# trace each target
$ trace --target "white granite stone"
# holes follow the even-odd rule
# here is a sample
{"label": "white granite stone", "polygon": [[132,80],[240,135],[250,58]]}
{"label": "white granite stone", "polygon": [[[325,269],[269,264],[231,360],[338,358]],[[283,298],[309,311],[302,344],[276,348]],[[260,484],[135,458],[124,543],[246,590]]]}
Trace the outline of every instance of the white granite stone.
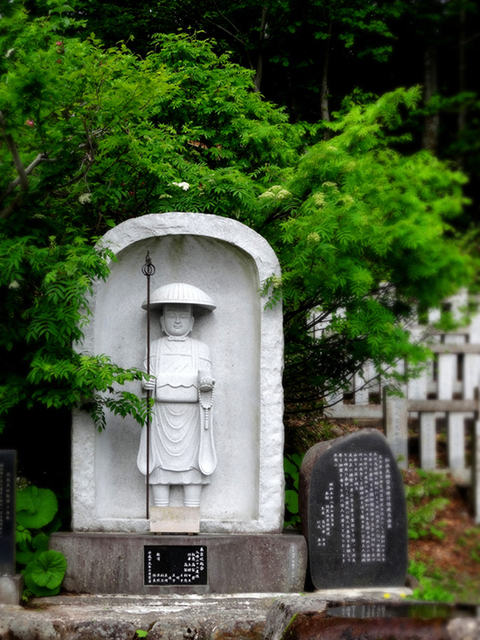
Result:
{"label": "white granite stone", "polygon": [[[211,482],[202,489],[200,527],[201,533],[264,533],[282,531],[284,503],[283,446],[283,391],[281,381],[283,365],[283,340],[281,303],[266,309],[267,299],[259,293],[266,279],[272,276],[280,277],[279,263],[272,249],[260,235],[236,221],[211,215],[187,213],[150,214],[125,222],[107,233],[101,241],[115,253],[108,281],[96,282],[90,304],[91,318],[78,351],[109,356],[122,367],[142,367],[146,344],[146,312],[140,308],[146,296],[146,279],[141,270],[148,249],[157,271],[151,280],[152,290],[172,282],[185,282],[201,288],[213,299],[217,307],[213,313],[198,314],[195,324],[195,337],[210,346],[215,380],[215,411],[214,424],[218,463]],[[145,480],[136,465],[141,429],[135,421],[108,414],[106,432],[97,433],[89,414],[77,412],[73,415],[72,490],[73,530],[80,531],[146,532],[150,528],[145,516]],[[161,336],[156,312],[152,311],[152,342]],[[180,489],[172,486],[171,506],[182,506]],[[140,383],[129,385],[128,390],[141,394]]]}

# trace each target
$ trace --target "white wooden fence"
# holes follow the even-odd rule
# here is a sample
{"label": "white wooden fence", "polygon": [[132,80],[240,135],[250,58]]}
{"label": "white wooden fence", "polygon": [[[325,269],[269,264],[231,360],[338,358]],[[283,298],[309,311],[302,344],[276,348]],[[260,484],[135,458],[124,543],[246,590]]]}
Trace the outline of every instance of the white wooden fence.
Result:
{"label": "white wooden fence", "polygon": [[[417,325],[411,328],[412,337],[417,340],[426,335],[435,358],[419,378],[410,381],[403,390],[404,398],[389,395],[386,386],[375,377],[375,371],[367,365],[362,376],[358,375],[352,381],[349,392],[328,400],[335,403],[326,412],[334,419],[347,419],[361,422],[380,421],[401,468],[409,465],[408,438],[409,428],[418,430],[419,456],[416,462],[421,469],[449,472],[461,484],[469,484],[472,488],[473,509],[476,523],[480,523],[480,404],[479,400],[480,366],[480,312],[475,312],[469,326],[448,333],[440,332],[426,326]],[[468,302],[478,304],[479,299],[469,300],[464,292],[446,301],[451,307],[453,315],[458,317]],[[429,318],[430,322],[438,321],[438,313],[432,312]]]}

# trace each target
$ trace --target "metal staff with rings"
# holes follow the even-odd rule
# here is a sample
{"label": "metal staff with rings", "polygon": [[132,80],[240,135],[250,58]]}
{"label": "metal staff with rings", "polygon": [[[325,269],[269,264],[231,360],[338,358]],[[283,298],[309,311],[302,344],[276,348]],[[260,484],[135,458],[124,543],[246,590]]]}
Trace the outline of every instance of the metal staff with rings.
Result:
{"label": "metal staff with rings", "polygon": [[[154,275],[156,270],[151,261],[150,253],[147,249],[147,253],[145,263],[142,268],[142,272],[147,278],[147,297],[146,301],[147,319],[147,374],[150,375],[150,278]],[[147,453],[150,449],[150,396],[151,392],[147,388],[147,408],[146,431],[146,447]],[[149,484],[147,481],[146,486],[146,519],[149,520]],[[149,459],[147,454],[146,456],[146,467],[147,479],[149,475]]]}

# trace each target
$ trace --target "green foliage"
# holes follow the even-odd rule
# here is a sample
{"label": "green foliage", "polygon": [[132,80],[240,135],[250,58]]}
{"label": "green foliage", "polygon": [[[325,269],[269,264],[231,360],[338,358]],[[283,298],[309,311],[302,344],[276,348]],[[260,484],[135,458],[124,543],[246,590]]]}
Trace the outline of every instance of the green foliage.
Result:
{"label": "green foliage", "polygon": [[[21,402],[30,407],[40,402],[48,407],[88,406],[102,428],[104,407],[122,415],[131,414],[142,424],[146,409],[134,393],[118,391],[118,385],[140,380],[143,374],[135,369],[123,370],[105,357],[77,353],[74,348],[89,317],[88,299],[94,279],[108,277],[109,250],[92,247],[97,235],[126,218],[157,210],[207,210],[239,216],[255,202],[261,175],[278,174],[272,161],[275,156],[285,165],[294,152],[286,140],[297,134],[285,127],[285,117],[247,90],[251,74],[228,63],[226,56],[218,60],[209,45],[183,37],[164,37],[160,52],[140,61],[123,46],[104,50],[98,41],[59,36],[59,24],[51,17],[32,20],[21,10],[0,27],[0,46],[11,54],[2,60],[3,122],[4,145],[1,149],[0,176],[5,186],[0,231],[0,300],[4,309],[0,346],[6,353],[0,380],[0,413],[2,417]],[[16,146],[27,175],[25,189],[20,183],[11,148]]]}
{"label": "green foliage", "polygon": [[148,631],[140,629],[136,630],[136,636],[139,638],[144,638],[148,636]]}
{"label": "green foliage", "polygon": [[442,474],[424,471],[420,469],[416,471],[422,480],[418,483],[411,486],[406,486],[405,489],[407,504],[408,524],[408,534],[410,539],[416,539],[426,536],[434,536],[440,539],[444,537],[441,522],[433,523],[438,513],[442,511],[449,503],[449,500],[440,495],[451,485],[451,481]]}
{"label": "green foliage", "polygon": [[37,596],[44,596],[55,595],[59,592],[61,583],[65,574],[67,563],[65,557],[60,553],[51,549],[50,551],[44,551],[27,565],[23,573],[27,589]]}
{"label": "green foliage", "polygon": [[[59,591],[67,566],[66,560],[62,553],[52,550],[48,550],[49,535],[61,525],[55,518],[58,508],[57,500],[53,492],[47,489],[39,489],[33,485],[17,492],[17,529],[16,533],[17,547],[16,559],[18,563],[25,566],[22,572],[28,592],[36,596],[56,595]],[[34,534],[30,529],[37,530]]]}
{"label": "green foliage", "polygon": [[412,598],[416,600],[447,602],[451,602],[455,599],[453,594],[449,591],[445,589],[439,581],[440,576],[438,571],[431,571],[424,563],[413,560],[409,562],[408,573],[414,576],[421,585],[413,590]]}
{"label": "green foliage", "polygon": [[[182,34],[157,36],[154,51],[140,59],[124,45],[106,48],[93,36],[84,39],[81,22],[57,0],[50,0],[47,15],[29,15],[20,7],[0,24],[0,80],[2,94],[0,174],[2,185],[0,218],[0,302],[4,311],[1,318],[0,418],[7,420],[16,406],[87,407],[102,429],[104,408],[143,422],[148,407],[137,398],[142,371],[122,368],[105,357],[75,351],[89,316],[88,301],[95,280],[108,278],[109,249],[94,245],[102,233],[124,220],[155,211],[198,211],[233,217],[260,232],[275,248],[283,269],[282,281],[263,283],[273,294],[271,304],[283,297],[286,341],[285,389],[288,406],[322,407],[326,395],[345,385],[366,360],[372,360],[383,377],[401,378],[392,368],[398,358],[406,358],[410,375],[429,353],[411,342],[405,326],[419,304],[429,308],[470,280],[472,269],[453,239],[448,238],[450,219],[462,211],[464,177],[428,154],[402,155],[398,149],[404,140],[393,131],[418,101],[419,90],[399,90],[370,104],[354,106],[330,125],[334,139],[320,142],[318,126],[290,125],[285,114],[252,91],[252,73],[232,63],[227,55],[215,53],[215,43]],[[311,329],[327,322],[330,330],[313,338]]]}
{"label": "green foliage", "polygon": [[471,559],[476,563],[480,563],[480,527],[476,526],[465,530],[462,536],[458,539],[457,544],[461,546],[467,547],[469,550]]}
{"label": "green foliage", "polygon": [[[451,171],[428,153],[403,156],[393,148],[403,141],[390,130],[400,119],[400,108],[414,108],[419,95],[416,89],[385,95],[372,105],[353,107],[345,117],[330,126],[338,134],[331,140],[317,143],[302,157],[284,188],[289,198],[266,198],[264,207],[271,225],[264,232],[282,257],[283,271],[281,289],[286,308],[287,402],[300,397],[299,386],[307,402],[315,397],[315,388],[331,392],[330,380],[335,377],[337,384],[347,385],[353,371],[359,370],[367,358],[374,362],[377,372],[386,378],[402,379],[393,369],[398,358],[408,359],[412,371],[426,356],[425,347],[410,342],[408,332],[400,325],[414,315],[417,303],[435,307],[442,296],[455,290],[450,285],[469,278],[468,261],[445,235],[449,229],[448,219],[460,213],[464,200],[461,189],[465,179],[460,173]],[[325,327],[326,322],[330,330],[310,339],[302,328]],[[341,369],[346,375],[338,378]]]}
{"label": "green foliage", "polygon": [[58,510],[58,502],[53,492],[47,489],[39,489],[34,486],[30,486],[18,492],[17,497],[17,524],[25,528],[30,528],[39,529],[47,525],[53,518]]}
{"label": "green foliage", "polygon": [[298,494],[299,486],[299,479],[300,469],[303,457],[298,454],[292,454],[284,457],[284,469],[286,485],[285,498],[285,516],[284,527],[298,527],[300,523]]}

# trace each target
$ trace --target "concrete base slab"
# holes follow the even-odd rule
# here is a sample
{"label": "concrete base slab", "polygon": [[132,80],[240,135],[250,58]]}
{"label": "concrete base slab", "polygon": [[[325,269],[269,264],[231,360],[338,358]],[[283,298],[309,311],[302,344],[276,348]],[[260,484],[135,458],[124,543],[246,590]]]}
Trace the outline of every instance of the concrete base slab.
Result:
{"label": "concrete base slab", "polygon": [[[101,639],[131,640],[137,636],[137,630],[148,632],[147,640],[275,640],[278,636],[280,623],[291,614],[296,620],[308,616],[312,622],[326,613],[325,607],[351,602],[378,605],[397,603],[408,590],[395,589],[333,590],[312,593],[287,595],[278,593],[217,595],[168,595],[156,596],[68,595],[34,599],[25,607],[0,605],[0,638],[7,640],[97,640]],[[480,636],[480,618],[459,618],[453,617],[442,627],[440,635],[430,634],[422,637],[446,640],[478,640]],[[376,635],[348,635],[348,638],[383,638],[390,634]],[[345,637],[340,634],[322,636],[311,633],[308,638],[330,637]],[[337,617],[337,625],[349,620]],[[394,636],[411,639],[414,634]]]}
{"label": "concrete base slab", "polygon": [[19,605],[23,590],[23,575],[16,575],[14,576],[0,576],[0,604],[11,605]]}
{"label": "concrete base slab", "polygon": [[[96,594],[176,594],[283,593],[298,592],[304,589],[307,559],[306,539],[300,534],[204,535],[193,536],[175,535],[86,533],[56,533],[51,536],[50,547],[64,554],[67,560],[67,572],[62,586],[70,592]],[[206,584],[145,585],[145,547],[175,547],[190,546],[206,548]]]}
{"label": "concrete base slab", "polygon": [[222,596],[175,595],[167,596],[113,596],[109,595],[59,596],[33,599],[28,607],[0,606],[0,638],[12,640],[97,640],[101,639],[131,640],[137,637],[136,630],[148,632],[147,640],[262,640],[266,614],[274,599],[282,594],[271,593]]}

